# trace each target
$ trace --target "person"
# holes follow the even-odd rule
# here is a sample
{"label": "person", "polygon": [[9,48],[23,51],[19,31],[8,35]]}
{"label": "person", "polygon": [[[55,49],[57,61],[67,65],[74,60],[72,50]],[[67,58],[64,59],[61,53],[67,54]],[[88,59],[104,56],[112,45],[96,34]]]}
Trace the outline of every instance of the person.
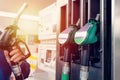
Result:
{"label": "person", "polygon": [[8,50],[0,50],[0,80],[10,80],[10,78],[12,71],[10,65],[11,65],[11,61],[19,64],[21,68],[22,74],[23,72],[23,77],[26,78],[29,76],[30,70],[30,66],[28,62],[24,60],[24,55],[20,49],[16,46],[13,46],[12,49],[12,51],[8,52]]}

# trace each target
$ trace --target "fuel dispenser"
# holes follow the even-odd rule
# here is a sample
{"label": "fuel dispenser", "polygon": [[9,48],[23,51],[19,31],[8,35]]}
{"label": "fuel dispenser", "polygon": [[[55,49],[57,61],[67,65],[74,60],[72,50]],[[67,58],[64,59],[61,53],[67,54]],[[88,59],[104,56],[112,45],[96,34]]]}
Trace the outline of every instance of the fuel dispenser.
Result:
{"label": "fuel dispenser", "polygon": [[[72,80],[70,79],[71,73],[71,64],[74,60],[74,56],[72,55],[80,55],[79,59],[80,63],[79,61],[80,67],[80,80],[88,80],[89,70],[90,61],[92,66],[92,63],[96,63],[99,62],[100,55],[94,54],[94,55],[92,54],[91,56],[90,45],[91,45],[97,42],[98,40],[97,35],[96,37],[97,25],[99,23],[98,20],[100,15],[98,14],[96,18],[97,19],[90,19],[87,24],[86,24],[81,28],[78,30],[78,24],[80,21],[79,19],[77,23],[75,24],[77,25],[72,25],[70,26],[62,32],[60,34],[58,38],[59,43],[60,43],[63,48],[63,56],[64,54],[63,60],[64,62],[62,67],[61,80]],[[75,53],[75,49],[73,48],[79,48],[78,45],[81,47],[80,53]],[[78,59],[79,58],[75,59],[78,60]]]}
{"label": "fuel dispenser", "polygon": [[[70,26],[63,30],[64,26],[64,24],[60,23],[59,33],[61,31],[63,31],[59,34],[58,39],[58,45],[57,52],[58,50],[57,61],[56,59],[57,63],[56,72],[57,70],[56,80],[102,80],[103,77],[102,72],[103,67],[102,62],[103,62],[102,55],[101,38],[101,23],[99,19],[100,15],[101,15],[100,11],[100,0],[77,0],[72,2],[73,6],[73,10],[70,12],[74,14],[73,15],[70,21],[72,22],[69,24],[75,23],[78,19],[80,16],[80,26],[76,25],[77,29],[74,28],[74,29]],[[63,68],[67,66],[65,65],[68,65],[67,68]],[[63,20],[60,22],[64,21],[64,19],[60,19]],[[79,15],[75,14],[78,13]],[[65,59],[68,59],[68,61],[66,60]],[[72,19],[73,21],[73,22],[71,21]],[[66,56],[68,57],[66,58],[65,56]],[[78,12],[77,10],[78,8]],[[98,14],[99,12],[100,14]],[[68,54],[66,55],[64,54]],[[66,70],[66,73],[65,72]],[[66,75],[66,78],[65,76]]]}

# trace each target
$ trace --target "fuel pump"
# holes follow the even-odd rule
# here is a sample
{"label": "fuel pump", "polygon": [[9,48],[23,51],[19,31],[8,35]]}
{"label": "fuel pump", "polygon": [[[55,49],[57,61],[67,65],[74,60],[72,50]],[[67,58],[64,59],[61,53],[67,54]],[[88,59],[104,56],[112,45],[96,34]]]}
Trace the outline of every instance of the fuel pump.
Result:
{"label": "fuel pump", "polygon": [[69,27],[59,34],[58,40],[61,45],[62,45],[63,49],[64,58],[63,59],[64,62],[62,68],[61,80],[70,80],[70,71],[71,59],[71,55],[73,51],[72,50],[73,46],[77,44],[74,43],[74,35],[75,33],[78,29],[78,27],[77,27],[80,21],[80,19],[79,19],[76,24],[77,25],[70,25]]}
{"label": "fuel pump", "polygon": [[97,26],[99,17],[99,14],[97,14],[96,19],[90,19],[87,24],[86,24],[75,33],[74,39],[75,43],[81,46],[81,50],[80,65],[81,63],[80,70],[80,80],[88,80],[89,68],[90,54],[89,49],[89,45],[96,43],[98,39],[96,35]]}

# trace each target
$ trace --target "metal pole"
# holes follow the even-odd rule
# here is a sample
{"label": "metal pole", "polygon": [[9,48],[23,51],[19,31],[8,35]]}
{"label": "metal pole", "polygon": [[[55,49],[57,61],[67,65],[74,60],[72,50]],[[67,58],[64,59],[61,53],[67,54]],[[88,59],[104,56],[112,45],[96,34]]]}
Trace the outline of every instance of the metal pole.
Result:
{"label": "metal pole", "polygon": [[[104,0],[100,0],[100,23],[101,21],[100,27],[101,25],[100,32],[101,37],[100,35],[101,38],[101,43],[100,41],[101,45],[100,43],[101,46],[100,46],[102,50],[102,53],[105,53],[104,52]],[[104,55],[102,54],[102,66],[103,68],[104,64]],[[104,69],[102,68],[102,76],[102,80],[104,80]]]}
{"label": "metal pole", "polygon": [[[112,37],[114,37],[113,39],[112,40],[112,46],[116,45],[115,44],[115,36],[114,36],[115,34],[115,28],[114,30],[115,22],[115,0],[112,0],[112,9],[111,7],[112,11],[112,34],[113,32]],[[114,80],[116,76],[114,75],[116,74],[115,71],[115,54],[112,54],[112,59],[113,57],[112,61],[113,59],[112,64],[112,68],[111,72],[114,72],[110,74],[113,76],[112,77],[112,80]],[[112,47],[112,53],[114,53],[115,52],[115,48]]]}
{"label": "metal pole", "polygon": [[111,28],[111,0],[101,0],[101,10],[100,8],[101,12],[100,10],[101,14],[101,20],[100,18],[101,22],[101,48],[103,52],[102,53],[102,61],[103,65],[102,63],[103,68],[102,70],[103,74],[102,72],[103,80],[111,80],[111,56],[112,58],[111,54],[112,50],[111,49],[111,35],[112,37],[111,33],[112,35]]}
{"label": "metal pole", "polygon": [[71,25],[71,16],[72,4],[72,0],[68,0],[67,9],[67,17],[66,15],[67,19],[66,17],[67,21],[66,20],[67,24],[66,22],[67,26],[66,24],[67,27]]}
{"label": "metal pole", "polygon": [[91,0],[88,0],[88,21],[90,19],[91,15],[90,10],[91,12]]}
{"label": "metal pole", "polygon": [[80,27],[84,26],[83,25],[84,16],[83,13],[84,11],[83,10],[84,6],[83,8],[84,4],[84,0],[80,0],[80,20],[81,18],[80,22],[81,20]]}

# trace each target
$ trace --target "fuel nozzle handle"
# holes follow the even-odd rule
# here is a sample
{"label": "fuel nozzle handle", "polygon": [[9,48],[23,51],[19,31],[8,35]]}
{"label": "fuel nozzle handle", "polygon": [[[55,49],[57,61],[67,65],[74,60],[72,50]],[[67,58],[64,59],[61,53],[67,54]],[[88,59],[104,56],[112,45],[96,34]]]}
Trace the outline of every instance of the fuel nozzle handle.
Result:
{"label": "fuel nozzle handle", "polygon": [[95,19],[91,19],[87,22],[89,23],[87,23],[82,27],[75,33],[74,40],[76,44],[81,45],[92,44],[96,42],[97,42],[97,35],[96,37],[97,26],[99,18],[100,15],[98,13]]}
{"label": "fuel nozzle handle", "polygon": [[97,38],[96,34],[97,26],[99,18],[99,16],[101,15],[97,14],[95,19],[91,19],[87,22],[89,23],[87,23],[76,32],[74,38],[75,43],[81,46],[81,51],[80,64],[81,64],[80,67],[80,80],[88,80],[89,70],[89,57],[90,55],[89,50],[89,44],[93,44],[93,43],[97,42]]}
{"label": "fuel nozzle handle", "polygon": [[[1,34],[0,39],[0,49],[7,50],[10,52],[11,51],[13,46],[20,46],[18,44],[21,42],[25,45],[27,49],[29,48],[27,48],[26,44],[25,44],[21,41],[16,38],[16,32],[18,28],[17,23],[18,25],[18,20],[19,20],[21,15],[27,6],[27,5],[25,2],[17,13],[16,17],[12,25],[10,25],[3,30],[5,31]],[[11,65],[10,66],[15,76],[16,80],[24,80],[20,66],[18,63],[11,62]],[[25,56],[27,57],[26,58],[29,56],[30,56],[30,51],[28,50],[29,54]]]}
{"label": "fuel nozzle handle", "polygon": [[[7,33],[7,31],[11,31],[11,33],[9,33],[8,35],[6,35],[8,37],[8,40],[10,40],[10,41],[7,41],[7,43],[9,43],[8,47],[9,46],[9,48],[12,48],[12,46],[16,45],[16,46],[19,46],[18,44],[19,44],[20,41],[18,42],[18,39],[16,38],[16,32],[18,28],[17,24],[18,24],[18,20],[20,19],[20,17],[24,11],[27,6],[27,4],[25,3],[22,6],[17,13],[16,17],[12,25],[9,26],[5,29]],[[18,63],[15,63],[15,62],[11,62],[11,66],[10,66],[15,76],[15,78],[16,80],[24,80],[23,74],[22,73],[20,65]],[[25,46],[26,44],[24,44]],[[10,49],[11,50],[11,49]],[[30,54],[30,53],[29,54]]]}
{"label": "fuel nozzle handle", "polygon": [[77,30],[78,30],[78,26],[80,21],[79,19],[76,24],[71,25],[59,34],[59,35],[58,39],[59,43],[63,45],[63,48],[64,52],[63,50],[64,57],[63,61],[64,61],[62,68],[62,71],[61,80],[70,80],[70,70],[71,56],[71,47],[74,43],[74,35]]}
{"label": "fuel nozzle handle", "polygon": [[73,24],[71,25],[59,34],[58,39],[59,43],[63,45],[64,44],[70,43],[70,44],[74,43],[74,37],[75,33],[78,29],[79,23],[80,23],[80,19],[79,18],[76,24]]}

